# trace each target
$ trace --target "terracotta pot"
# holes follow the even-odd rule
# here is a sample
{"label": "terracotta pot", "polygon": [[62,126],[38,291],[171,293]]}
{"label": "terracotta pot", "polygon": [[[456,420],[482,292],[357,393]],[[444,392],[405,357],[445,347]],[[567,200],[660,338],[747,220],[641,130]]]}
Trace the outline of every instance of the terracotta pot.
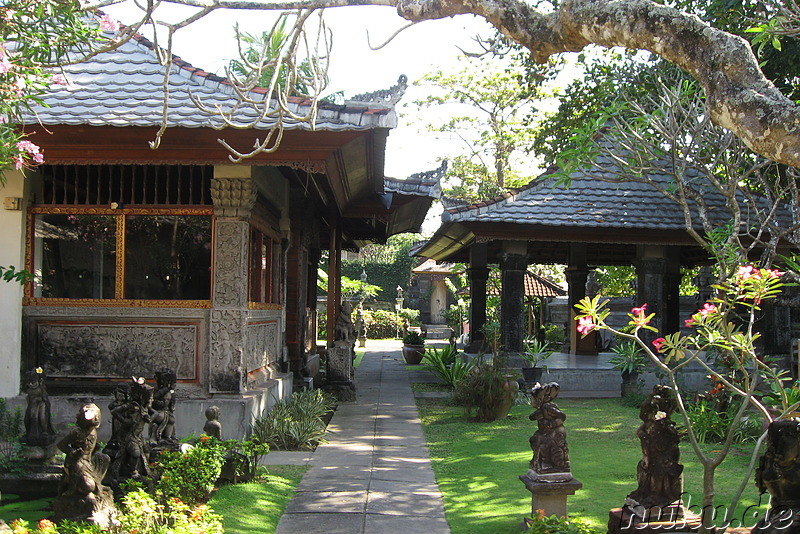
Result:
{"label": "terracotta pot", "polygon": [[402,349],[403,356],[406,364],[409,365],[415,365],[420,364],[423,358],[425,351],[425,345],[404,345]]}
{"label": "terracotta pot", "polygon": [[514,378],[508,378],[506,382],[504,383],[503,388],[505,394],[500,402],[499,401],[495,407],[492,420],[503,419],[507,417],[511,408],[513,405],[519,389],[519,384]]}

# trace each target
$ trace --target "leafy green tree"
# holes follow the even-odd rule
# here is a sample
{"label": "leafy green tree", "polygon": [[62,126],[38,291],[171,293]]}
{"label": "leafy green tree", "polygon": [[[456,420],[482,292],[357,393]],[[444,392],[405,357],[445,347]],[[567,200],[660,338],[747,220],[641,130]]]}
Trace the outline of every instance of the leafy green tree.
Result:
{"label": "leafy green tree", "polygon": [[503,192],[508,188],[526,184],[531,178],[521,173],[519,160],[530,140],[530,130],[522,120],[526,113],[531,113],[539,93],[525,83],[523,70],[516,64],[501,66],[487,58],[462,58],[463,69],[450,75],[440,70],[426,75],[416,83],[434,88],[430,95],[413,103],[420,108],[446,106],[458,110],[442,122],[429,124],[429,130],[450,134],[461,141],[464,149],[461,153],[450,156],[452,163],[446,175],[445,195],[468,202],[489,198]]}

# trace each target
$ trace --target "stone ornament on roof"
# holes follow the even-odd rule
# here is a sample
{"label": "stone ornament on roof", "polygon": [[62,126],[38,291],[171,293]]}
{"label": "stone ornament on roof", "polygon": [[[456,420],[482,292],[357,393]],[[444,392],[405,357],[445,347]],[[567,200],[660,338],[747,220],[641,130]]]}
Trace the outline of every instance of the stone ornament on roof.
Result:
{"label": "stone ornament on roof", "polygon": [[404,94],[408,86],[408,77],[402,73],[398,79],[398,83],[387,89],[355,95],[349,101],[369,103],[382,103],[391,106],[396,105],[400,100]]}

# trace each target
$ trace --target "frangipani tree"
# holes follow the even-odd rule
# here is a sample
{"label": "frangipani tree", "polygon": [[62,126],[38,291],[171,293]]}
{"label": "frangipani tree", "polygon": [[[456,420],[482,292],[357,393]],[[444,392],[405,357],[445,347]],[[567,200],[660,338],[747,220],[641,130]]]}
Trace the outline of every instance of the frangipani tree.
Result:
{"label": "frangipani tree", "polygon": [[[657,331],[650,324],[655,314],[647,314],[647,304],[633,308],[629,314],[629,330],[621,330],[610,327],[606,321],[610,313],[606,306],[608,301],[599,296],[582,300],[575,306],[578,311],[576,318],[578,331],[584,335],[595,330],[608,330],[616,335],[636,342],[655,367],[665,375],[675,393],[691,447],[703,467],[703,526],[710,527],[714,509],[714,473],[732,448],[737,428],[747,410],[755,410],[768,422],[784,417],[800,404],[790,405],[788,399],[783,395],[779,414],[769,410],[757,395],[757,388],[765,382],[780,385],[782,373],[770,366],[756,350],[756,344],[759,334],[754,327],[762,303],[777,296],[784,284],[780,279],[784,273],[776,269],[757,268],[751,265],[742,265],[724,281],[713,286],[715,296],[687,320],[685,325],[693,330],[688,336],[678,332],[657,338],[649,344],[641,338],[642,331]],[[679,379],[680,372],[691,364],[699,365],[719,384],[739,399],[738,408],[722,445],[709,453],[703,449],[690,419]],[[739,498],[750,478],[749,471],[728,510],[725,520],[729,524]],[[764,433],[755,448],[751,464],[751,471],[755,461]]]}

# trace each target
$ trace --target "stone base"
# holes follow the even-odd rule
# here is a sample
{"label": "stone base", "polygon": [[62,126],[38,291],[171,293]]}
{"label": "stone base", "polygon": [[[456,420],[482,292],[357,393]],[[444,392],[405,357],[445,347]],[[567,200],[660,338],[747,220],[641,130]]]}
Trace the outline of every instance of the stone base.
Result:
{"label": "stone base", "polygon": [[41,466],[32,466],[24,473],[8,473],[0,474],[0,492],[25,496],[56,496],[58,492],[58,487],[63,471],[63,466],[52,464]]}
{"label": "stone base", "polygon": [[48,464],[52,463],[58,451],[55,442],[55,437],[54,435],[52,441],[46,445],[29,445],[23,444],[21,454],[29,464],[40,465]]}
{"label": "stone base", "polygon": [[80,495],[75,494],[71,495],[63,494],[57,497],[53,504],[54,516],[55,521],[69,520],[74,521],[89,521],[97,524],[104,528],[109,527],[116,512],[112,491],[109,487],[101,486],[96,494]]}
{"label": "stone base", "polygon": [[700,516],[691,512],[679,505],[671,505],[666,507],[652,507],[643,514],[639,513],[628,507],[616,508],[609,511],[608,534],[657,534],[661,532],[699,532],[701,524]]}
{"label": "stone base", "polygon": [[[268,380],[263,386],[240,394],[233,393],[229,394],[218,393],[199,396],[198,392],[178,383],[176,409],[176,436],[181,439],[191,434],[200,435],[206,422],[205,412],[208,407],[215,405],[221,409],[222,439],[245,439],[251,433],[251,425],[256,417],[260,416],[282,398],[291,396],[293,389],[293,377],[291,372]],[[75,415],[83,405],[92,402],[101,407],[103,423],[98,430],[99,441],[110,442],[111,425],[111,416],[108,410],[108,404],[114,398],[110,395],[91,394],[51,395],[52,419],[57,435],[64,435],[75,422]],[[13,411],[17,405],[24,411],[26,404],[26,398],[22,395],[9,399],[9,408]],[[149,430],[146,426],[144,432],[146,436]]]}
{"label": "stone base", "polygon": [[[531,516],[538,515],[538,510],[544,511],[545,516],[550,516],[555,515],[561,517],[567,517],[567,495],[573,495],[578,489],[582,488],[582,483],[576,479],[571,477],[567,480],[546,482],[541,480],[541,475],[529,470],[528,474],[519,476],[520,480],[524,483],[526,487],[532,494],[532,499]],[[564,475],[562,472],[556,475]]]}
{"label": "stone base", "polygon": [[355,402],[357,398],[356,388],[354,383],[349,381],[341,381],[335,382],[327,381],[320,389],[325,391],[334,395],[339,402]]}

